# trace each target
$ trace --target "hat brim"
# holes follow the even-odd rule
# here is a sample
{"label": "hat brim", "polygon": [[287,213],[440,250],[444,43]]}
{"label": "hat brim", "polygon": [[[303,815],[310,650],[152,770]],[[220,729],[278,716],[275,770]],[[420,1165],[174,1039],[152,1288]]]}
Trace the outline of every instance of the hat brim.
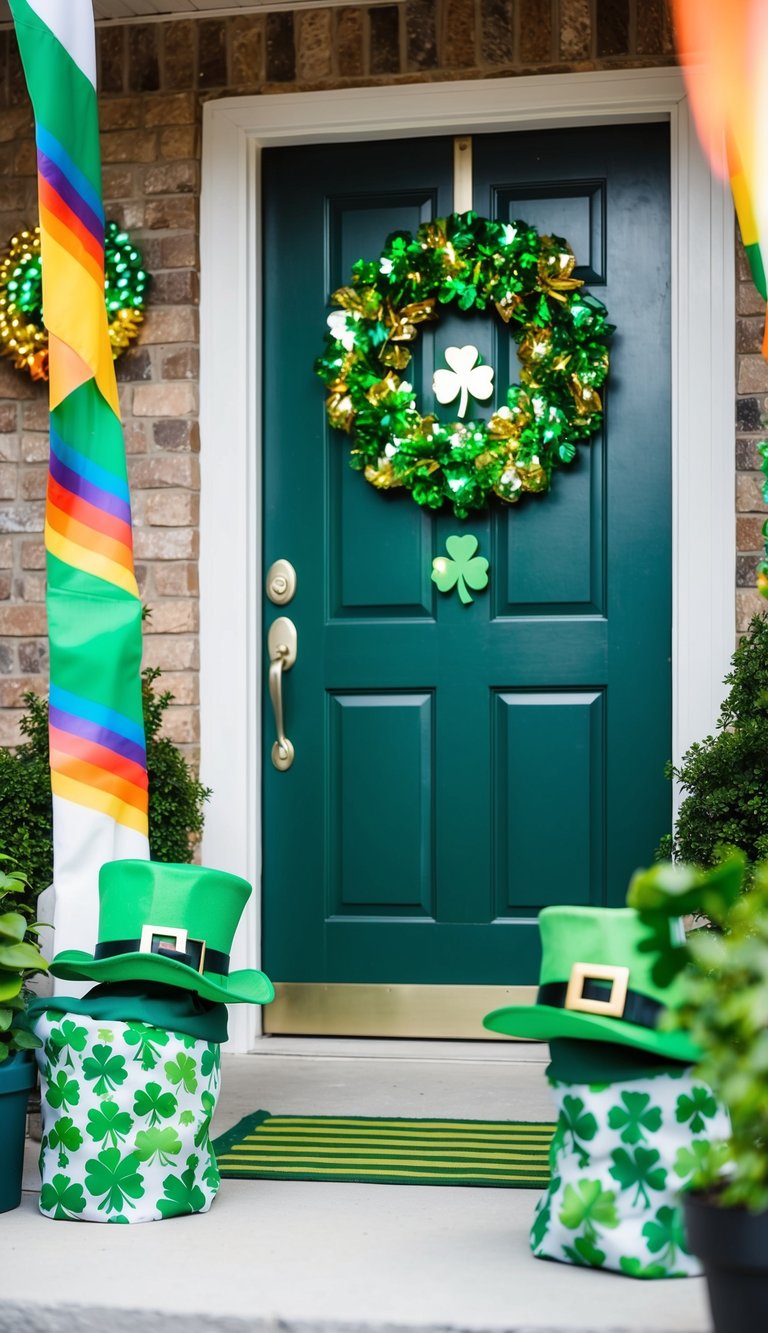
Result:
{"label": "hat brim", "polygon": [[547,1041],[553,1038],[566,1037],[607,1042],[643,1050],[688,1064],[697,1063],[701,1057],[701,1052],[686,1032],[678,1031],[667,1032],[646,1028],[626,1021],[539,1005],[500,1008],[485,1016],[483,1023],[489,1030],[507,1035]]}
{"label": "hat brim", "polygon": [[92,980],[98,982],[144,981],[162,983],[195,992],[205,999],[227,1003],[249,1003],[266,1004],[274,1000],[274,987],[266,975],[256,970],[247,969],[233,972],[225,977],[215,973],[200,973],[176,960],[145,952],[135,952],[98,960],[83,951],[65,951],[54,957],[49,970],[55,977],[65,980]]}

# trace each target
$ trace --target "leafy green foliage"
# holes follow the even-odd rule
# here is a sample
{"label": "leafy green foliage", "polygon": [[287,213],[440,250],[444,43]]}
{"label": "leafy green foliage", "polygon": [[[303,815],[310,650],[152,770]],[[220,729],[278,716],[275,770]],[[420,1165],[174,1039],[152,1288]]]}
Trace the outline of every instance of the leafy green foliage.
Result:
{"label": "leafy green foliage", "polygon": [[668,773],[677,778],[687,795],[681,805],[673,837],[662,840],[661,854],[700,866],[712,866],[718,861],[720,846],[738,847],[748,858],[748,884],[754,863],[768,858],[768,616],[757,614],[732,658],[731,670],[724,680],[731,689],[721,708],[716,734],[692,745],[677,768],[669,765]]}
{"label": "leafy green foliage", "polygon": [[[27,1027],[25,1019],[24,981],[36,972],[47,970],[48,965],[40,953],[36,937],[37,925],[30,918],[31,912],[26,900],[29,889],[28,877],[20,870],[12,869],[4,870],[0,864],[0,1064],[14,1052],[34,1049],[42,1043]],[[7,864],[10,858],[0,854],[0,862]]]}
{"label": "leafy green foliage", "polygon": [[160,736],[164,713],[174,697],[170,691],[155,692],[154,683],[161,674],[159,668],[146,668],[142,674],[142,686],[149,786],[149,840],[152,859],[171,863],[190,862],[196,841],[202,832],[204,820],[203,805],[212,792],[197,780],[183,756],[169,739]]}
{"label": "leafy green foliage", "polygon": [[[745,852],[733,852],[711,870],[675,867],[688,877],[683,896],[667,865],[658,865],[634,877],[627,903],[639,911],[644,922],[656,930],[669,929],[670,920],[683,910],[707,915],[712,927],[691,932],[677,951],[686,967],[682,978],[684,1001],[680,1009],[669,1016],[668,1025],[687,1029],[704,1054],[697,1073],[724,1103],[731,1121],[727,1169],[723,1174],[723,1152],[695,1150],[675,1161],[675,1172],[696,1188],[718,1188],[724,1205],[743,1206],[755,1212],[768,1209],[768,863],[754,866],[750,891],[743,892],[748,862]],[[677,1118],[704,1127],[712,1107],[704,1091],[697,1097],[679,1099]]]}
{"label": "leafy green foliage", "polygon": [[[26,868],[28,883],[26,901],[30,908],[38,894],[53,881],[52,812],[49,765],[47,700],[29,691],[23,696],[27,711],[20,724],[25,741],[14,750],[0,749],[0,849]],[[146,668],[141,675],[149,786],[149,837],[151,858],[166,862],[189,862],[204,824],[203,806],[210,793],[197,779],[181,753],[169,739],[160,736],[164,715],[174,696],[168,691],[156,691],[155,684],[161,673],[158,668]]]}
{"label": "leafy green foliage", "polygon": [[31,905],[39,893],[51,883],[53,850],[50,776],[48,756],[48,710],[46,701],[31,692],[24,695],[27,712],[21,719],[20,728],[26,739],[15,751],[4,748],[0,749],[0,848],[17,864],[26,867],[30,892],[27,900]]}

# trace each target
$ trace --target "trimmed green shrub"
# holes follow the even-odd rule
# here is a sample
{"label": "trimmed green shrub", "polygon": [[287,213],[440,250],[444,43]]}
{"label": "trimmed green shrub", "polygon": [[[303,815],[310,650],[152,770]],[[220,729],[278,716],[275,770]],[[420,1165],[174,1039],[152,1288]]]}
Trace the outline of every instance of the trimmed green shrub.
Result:
{"label": "trimmed green shrub", "polygon": [[768,858],[768,616],[756,614],[732,659],[731,670],[724,680],[731,689],[721,708],[716,734],[692,745],[678,767],[668,765],[668,776],[677,778],[686,794],[679,811],[674,835],[661,841],[660,855],[707,868],[720,861],[723,847],[738,847],[747,856],[747,877],[750,881],[754,864]]}
{"label": "trimmed green shrub", "polygon": [[[0,851],[25,868],[31,888],[30,902],[51,883],[53,874],[52,819],[48,739],[48,700],[28,691],[23,697],[27,711],[20,724],[25,741],[13,751],[0,748]],[[163,716],[174,696],[168,691],[156,692],[155,683],[162,672],[157,668],[146,668],[141,675],[149,784],[149,837],[151,858],[161,861],[189,862],[203,827],[203,806],[211,791],[199,782],[182,755],[168,738],[159,737]]]}

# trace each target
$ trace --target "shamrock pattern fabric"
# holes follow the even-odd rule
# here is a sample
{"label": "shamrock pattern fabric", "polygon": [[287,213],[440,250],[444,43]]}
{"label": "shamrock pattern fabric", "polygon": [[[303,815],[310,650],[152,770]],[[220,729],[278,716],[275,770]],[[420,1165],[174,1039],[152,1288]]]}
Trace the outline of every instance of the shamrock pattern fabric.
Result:
{"label": "shamrock pattern fabric", "polygon": [[221,1182],[209,1134],[220,1086],[220,1045],[136,1021],[118,1022],[46,1010],[36,1018],[34,1028],[43,1045],[36,1053],[40,1070],[43,1129],[40,1158],[41,1182],[40,1211],[54,1219],[123,1223],[150,1221],[209,1210]]}
{"label": "shamrock pattern fabric", "polygon": [[640,1079],[597,1085],[549,1081],[559,1114],[550,1152],[551,1183],[539,1203],[530,1235],[533,1255],[572,1264],[612,1270],[645,1279],[695,1276],[702,1270],[687,1248],[679,1197],[691,1180],[711,1144],[728,1138],[730,1121],[709,1088],[696,1079],[690,1067],[680,1066]]}

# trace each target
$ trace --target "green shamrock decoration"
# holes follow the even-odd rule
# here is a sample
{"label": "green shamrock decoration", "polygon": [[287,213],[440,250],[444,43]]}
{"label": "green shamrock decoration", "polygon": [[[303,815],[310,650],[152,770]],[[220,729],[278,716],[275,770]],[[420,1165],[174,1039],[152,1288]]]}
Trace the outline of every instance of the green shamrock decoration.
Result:
{"label": "green shamrock decoration", "polygon": [[181,1141],[175,1129],[171,1127],[149,1129],[145,1131],[139,1131],[135,1137],[135,1152],[141,1162],[151,1163],[157,1159],[163,1166],[173,1165],[173,1156],[180,1153],[182,1146]]}
{"label": "green shamrock decoration", "polygon": [[211,1147],[209,1159],[203,1173],[203,1178],[205,1182],[211,1190],[217,1191],[221,1182],[221,1178],[215,1155]]}
{"label": "green shamrock decoration", "polygon": [[76,1106],[80,1099],[80,1089],[76,1079],[70,1079],[65,1071],[61,1069],[54,1080],[49,1078],[46,1100],[51,1107],[55,1109],[62,1107],[70,1108]]}
{"label": "green shamrock decoration", "polygon": [[55,1028],[50,1035],[49,1041],[52,1063],[57,1063],[63,1052],[67,1051],[66,1065],[73,1066],[72,1052],[80,1053],[84,1050],[88,1035],[86,1029],[69,1020],[64,1020],[59,1028]]}
{"label": "green shamrock decoration", "polygon": [[479,546],[478,538],[471,534],[458,535],[454,534],[445,539],[449,559],[442,555],[433,560],[432,580],[441,592],[448,593],[456,586],[462,603],[469,606],[474,600],[468,590],[481,591],[488,586],[488,560],[475,554]]}
{"label": "green shamrock decoration", "polygon": [[159,1056],[158,1047],[167,1045],[169,1040],[169,1034],[163,1030],[135,1021],[128,1024],[128,1029],[124,1035],[125,1044],[138,1046],[134,1060],[140,1061],[142,1069],[150,1070],[156,1067]]}
{"label": "green shamrock decoration", "polygon": [[205,1051],[203,1052],[201,1060],[201,1075],[208,1080],[209,1087],[217,1084],[219,1075],[220,1063],[220,1048],[218,1044],[209,1042]]}
{"label": "green shamrock decoration", "polygon": [[566,1136],[570,1135],[579,1164],[582,1168],[589,1163],[589,1153],[583,1148],[583,1143],[591,1141],[597,1133],[597,1121],[594,1115],[587,1111],[583,1099],[573,1096],[566,1096],[563,1101],[561,1120],[563,1139],[558,1145],[558,1152],[566,1145]]}
{"label": "green shamrock decoration", "polygon": [[706,1129],[706,1121],[715,1117],[717,1110],[717,1104],[714,1097],[707,1087],[697,1086],[692,1089],[691,1096],[684,1094],[677,1099],[676,1118],[679,1124],[689,1122],[689,1127],[692,1133],[700,1133]]}
{"label": "green shamrock decoration", "polygon": [[573,1263],[582,1266],[602,1267],[607,1256],[599,1247],[600,1229],[615,1229],[619,1223],[614,1192],[604,1190],[598,1180],[580,1179],[575,1187],[569,1183],[566,1187],[559,1216],[562,1224],[570,1230],[582,1229],[582,1234],[574,1238],[573,1246],[563,1246],[564,1251]]}
{"label": "green shamrock decoration", "polygon": [[207,1140],[213,1114],[216,1104],[216,1100],[212,1093],[208,1091],[203,1091],[201,1095],[202,1107],[204,1116],[196,1132],[194,1140],[196,1147],[203,1147]]}
{"label": "green shamrock decoration", "polygon": [[126,1080],[127,1074],[124,1057],[113,1054],[112,1049],[109,1045],[96,1043],[92,1048],[92,1055],[85,1059],[82,1066],[84,1078],[89,1081],[94,1080],[94,1092],[99,1096],[114,1090]]}
{"label": "green shamrock decoration", "polygon": [[58,1166],[64,1168],[68,1163],[67,1153],[75,1153],[82,1143],[82,1135],[79,1129],[74,1123],[71,1117],[62,1116],[53,1125],[47,1139],[46,1146],[52,1149],[58,1148]]}
{"label": "green shamrock decoration", "polygon": [[108,1212],[120,1212],[124,1203],[132,1208],[136,1205],[130,1200],[140,1198],[144,1193],[143,1178],[138,1171],[139,1159],[134,1152],[122,1157],[118,1148],[109,1148],[101,1151],[96,1159],[89,1160],[86,1164],[86,1176],[85,1185],[88,1192],[95,1197],[105,1195],[98,1207]]}
{"label": "green shamrock decoration", "polygon": [[705,1140],[693,1140],[688,1147],[682,1147],[678,1150],[674,1163],[674,1173],[690,1188],[697,1189],[703,1187],[707,1180],[717,1179],[728,1159],[728,1145],[722,1140],[712,1142]]}
{"label": "green shamrock decoration", "polygon": [[652,1107],[650,1093],[622,1092],[622,1106],[613,1106],[608,1115],[608,1124],[611,1129],[621,1130],[621,1142],[632,1145],[647,1141],[646,1133],[654,1133],[660,1129],[662,1121],[662,1111],[657,1107]]}
{"label": "green shamrock decoration", "polygon": [[50,1183],[44,1183],[41,1190],[40,1205],[42,1211],[51,1215],[58,1220],[76,1220],[74,1215],[80,1213],[85,1209],[86,1203],[81,1184],[71,1182],[70,1178],[62,1174],[56,1174]]}
{"label": "green shamrock decoration", "polygon": [[116,1148],[120,1142],[124,1142],[133,1125],[133,1118],[125,1111],[121,1111],[118,1104],[110,1100],[101,1101],[100,1109],[93,1108],[88,1111],[87,1133],[96,1142],[102,1142]]}
{"label": "green shamrock decoration", "polygon": [[656,1150],[638,1146],[631,1155],[626,1149],[617,1149],[611,1155],[612,1164],[609,1173],[619,1184],[622,1190],[627,1190],[634,1186],[638,1186],[633,1203],[634,1207],[642,1200],[646,1207],[650,1207],[649,1190],[664,1191],[668,1172],[660,1165],[660,1153]]}
{"label": "green shamrock decoration", "polygon": [[686,1277],[686,1272],[677,1272],[668,1270],[664,1263],[659,1262],[643,1265],[642,1260],[633,1256],[622,1256],[619,1261],[620,1271],[630,1277],[641,1279],[655,1279],[671,1277]]}
{"label": "green shamrock decoration", "polygon": [[672,1268],[680,1251],[689,1253],[687,1245],[682,1214],[680,1209],[667,1205],[661,1207],[657,1212],[654,1219],[647,1222],[642,1229],[642,1233],[647,1239],[649,1252],[660,1257],[658,1261],[666,1267]]}
{"label": "green shamrock decoration", "polygon": [[597,1236],[598,1229],[612,1229],[618,1226],[618,1219],[614,1192],[603,1190],[599,1181],[583,1178],[575,1186],[568,1184],[565,1189],[563,1203],[560,1213],[560,1220],[569,1230],[576,1230],[583,1226],[584,1232],[594,1240]]}
{"label": "green shamrock decoration", "polygon": [[171,1175],[165,1178],[163,1185],[165,1197],[159,1200],[157,1204],[158,1209],[165,1218],[202,1211],[206,1204],[205,1196],[200,1188],[195,1183],[195,1174],[199,1159],[193,1154],[187,1158],[187,1169],[181,1173],[181,1177]]}
{"label": "green shamrock decoration", "polygon": [[157,1126],[161,1118],[167,1119],[174,1115],[178,1105],[177,1100],[173,1093],[167,1091],[163,1092],[161,1085],[156,1082],[148,1082],[144,1089],[137,1090],[134,1100],[133,1110],[135,1115],[139,1117],[148,1117],[150,1127]]}
{"label": "green shamrock decoration", "polygon": [[166,1076],[173,1085],[182,1085],[186,1092],[193,1093],[197,1090],[197,1080],[196,1076],[197,1064],[193,1058],[179,1052],[175,1062],[171,1061],[167,1062],[164,1067]]}

